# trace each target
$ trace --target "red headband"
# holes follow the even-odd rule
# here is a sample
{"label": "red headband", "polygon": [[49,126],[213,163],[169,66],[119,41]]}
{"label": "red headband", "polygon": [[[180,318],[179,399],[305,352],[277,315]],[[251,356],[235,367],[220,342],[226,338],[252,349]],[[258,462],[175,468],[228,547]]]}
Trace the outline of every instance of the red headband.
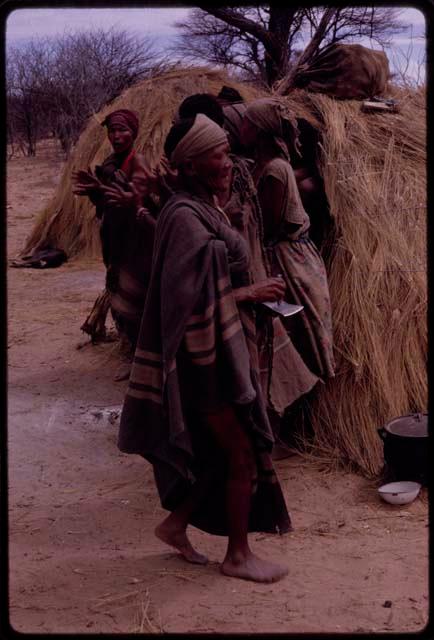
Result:
{"label": "red headband", "polygon": [[109,126],[112,119],[115,117],[121,120],[132,132],[134,138],[137,137],[139,125],[139,121],[137,115],[133,112],[127,109],[119,109],[108,114],[102,123],[102,126]]}

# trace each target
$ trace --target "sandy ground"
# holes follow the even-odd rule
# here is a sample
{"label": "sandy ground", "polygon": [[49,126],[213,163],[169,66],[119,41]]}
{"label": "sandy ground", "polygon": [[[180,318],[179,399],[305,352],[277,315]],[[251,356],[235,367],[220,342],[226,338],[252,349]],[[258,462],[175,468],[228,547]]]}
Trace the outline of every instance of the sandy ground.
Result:
{"label": "sandy ground", "polygon": [[[425,489],[413,504],[397,508],[379,501],[375,483],[353,474],[321,471],[316,465],[298,456],[276,463],[295,529],[285,536],[251,535],[253,549],[266,558],[287,563],[290,575],[276,585],[261,585],[225,577],[218,572],[226,541],[192,529],[192,539],[211,559],[206,568],[189,565],[153,536],[153,529],[163,515],[154,486],[151,467],[140,458],[119,453],[116,445],[118,413],[127,383],[114,383],[113,343],[75,349],[82,338],[80,327],[103,285],[104,272],[100,261],[75,261],[52,270],[8,269],[8,323],[9,419],[8,425],[9,485],[10,622],[15,630],[28,633],[135,632],[319,632],[420,631],[428,618],[428,533],[427,498]],[[14,158],[8,162],[8,255],[12,258],[21,247],[39,210],[52,193],[60,176],[63,161],[48,144],[33,158]]]}

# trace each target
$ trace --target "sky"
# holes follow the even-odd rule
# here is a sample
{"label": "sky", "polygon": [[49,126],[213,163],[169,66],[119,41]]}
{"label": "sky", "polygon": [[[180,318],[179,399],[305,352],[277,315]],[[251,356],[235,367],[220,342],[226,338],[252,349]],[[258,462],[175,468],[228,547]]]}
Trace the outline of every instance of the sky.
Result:
{"label": "sky", "polygon": [[156,37],[173,35],[177,32],[174,23],[188,14],[189,9],[183,8],[151,8],[129,9],[122,8],[98,9],[18,9],[9,14],[6,23],[6,33],[7,41],[22,40],[36,35],[47,36],[61,35],[65,30],[88,30],[94,28],[100,28],[115,27],[133,32],[139,35],[148,34]]}
{"label": "sky", "polygon": [[[154,39],[156,47],[163,51],[174,42],[177,32],[175,25],[176,21],[184,19],[190,10],[184,7],[152,8],[145,7],[140,9],[120,8],[77,9],[59,8],[17,9],[10,13],[6,22],[6,46],[23,44],[33,37],[51,37],[61,35],[66,31],[73,31],[115,27],[139,36],[147,35]],[[395,38],[391,50],[387,51],[392,68],[402,60],[406,53],[412,46],[409,73],[415,75],[424,54],[425,42],[423,37],[424,33],[425,19],[423,13],[413,8],[404,9],[401,18],[405,23],[412,26],[413,40],[407,35]],[[361,44],[369,45],[369,41]],[[377,44],[372,47],[378,48]]]}

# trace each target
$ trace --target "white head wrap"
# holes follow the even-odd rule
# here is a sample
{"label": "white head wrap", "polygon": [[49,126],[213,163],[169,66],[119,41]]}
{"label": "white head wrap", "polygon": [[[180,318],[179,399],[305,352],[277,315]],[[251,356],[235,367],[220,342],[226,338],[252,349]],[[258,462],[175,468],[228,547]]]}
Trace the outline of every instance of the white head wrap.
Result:
{"label": "white head wrap", "polygon": [[215,147],[228,142],[227,134],[222,128],[209,118],[203,114],[199,113],[196,116],[193,126],[179,142],[176,146],[171,155],[170,160],[173,165],[177,166]]}

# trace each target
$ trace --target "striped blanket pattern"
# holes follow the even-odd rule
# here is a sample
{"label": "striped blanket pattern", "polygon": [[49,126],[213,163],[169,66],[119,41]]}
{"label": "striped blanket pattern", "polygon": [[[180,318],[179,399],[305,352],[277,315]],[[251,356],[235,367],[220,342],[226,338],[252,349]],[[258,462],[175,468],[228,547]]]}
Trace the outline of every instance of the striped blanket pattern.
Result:
{"label": "striped blanket pattern", "polygon": [[[230,403],[241,409],[256,454],[258,475],[253,499],[250,530],[273,532],[290,530],[291,526],[285,503],[271,460],[273,437],[262,396],[259,379],[254,318],[248,306],[237,308],[232,291],[233,284],[241,274],[247,272],[249,260],[246,243],[225,221],[218,210],[204,202],[185,193],[172,195],[158,218],[151,277],[136,350],[120,423],[119,447],[123,452],[140,454],[153,464],[155,479],[163,507],[172,510],[184,499],[195,480],[197,467],[190,419],[200,421],[207,412],[213,412]],[[206,531],[222,535],[227,533],[225,509],[225,467],[223,463],[215,481],[211,498],[192,516],[191,522]],[[218,452],[211,452],[211,457],[218,457]]]}

